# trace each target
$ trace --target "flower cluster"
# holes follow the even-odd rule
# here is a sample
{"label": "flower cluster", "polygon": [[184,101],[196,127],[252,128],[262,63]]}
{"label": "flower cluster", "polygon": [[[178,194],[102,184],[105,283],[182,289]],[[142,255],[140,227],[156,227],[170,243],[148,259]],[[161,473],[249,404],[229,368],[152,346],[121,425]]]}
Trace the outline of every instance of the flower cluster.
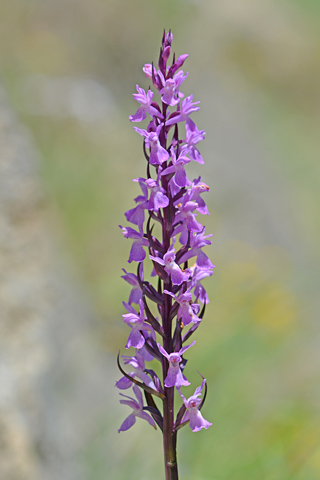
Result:
{"label": "flower cluster", "polygon": [[[202,249],[211,243],[199,216],[210,214],[202,195],[210,190],[207,184],[201,181],[201,177],[191,180],[187,177],[186,166],[191,162],[204,163],[197,144],[206,137],[204,130],[199,130],[190,116],[200,108],[191,95],[185,98],[180,89],[188,74],[180,70],[189,55],[182,55],[168,63],[171,51],[172,33],[164,33],[157,70],[152,63],[144,65],[143,70],[146,76],[152,83],[159,97],[158,102],[150,88],[147,92],[137,85],[137,93],[133,95],[139,106],[135,114],[129,117],[131,122],[140,122],[149,118],[147,129],[132,127],[143,139],[143,149],[147,164],[146,176],[132,180],[140,185],[141,194],[135,198],[135,207],[125,212],[126,220],[135,227],[121,227],[124,237],[132,241],[128,263],[137,262],[136,273],[128,273],[125,269],[123,277],[132,287],[128,302],[123,304],[127,312],[123,316],[125,323],[131,328],[125,348],[134,347],[135,356],[123,356],[123,362],[133,368],[128,374],[121,367],[118,355],[118,364],[123,376],[116,384],[120,390],[132,388],[137,400],[130,397],[120,402],[132,408],[132,412],[120,427],[119,432],[126,430],[134,424],[137,416],[143,418],[156,428],[156,424],[164,431],[166,423],[174,433],[188,422],[193,432],[213,425],[205,420],[200,412],[203,402],[199,398],[206,383],[205,379],[187,401],[181,392],[181,388],[190,384],[183,372],[187,361],[184,357],[185,352],[197,342],[184,345],[202,322],[206,304],[210,301],[202,283],[203,279],[212,275],[214,266]],[[165,418],[170,409],[160,411],[152,396],[173,402],[172,392],[175,387],[184,402],[174,422]],[[146,368],[146,362],[155,359],[161,363],[163,376],[162,381],[153,369]],[[144,278],[144,261],[148,258],[153,265],[150,281]],[[143,406],[141,388],[145,392],[146,406]]]}

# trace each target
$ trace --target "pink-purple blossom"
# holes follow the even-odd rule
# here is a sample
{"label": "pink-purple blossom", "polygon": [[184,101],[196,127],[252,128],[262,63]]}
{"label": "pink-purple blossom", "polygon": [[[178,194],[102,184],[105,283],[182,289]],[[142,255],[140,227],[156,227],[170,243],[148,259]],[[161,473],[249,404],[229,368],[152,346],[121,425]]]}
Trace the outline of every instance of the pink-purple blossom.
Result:
{"label": "pink-purple blossom", "polygon": [[200,153],[196,146],[200,141],[204,140],[206,133],[204,130],[198,130],[194,122],[189,118],[186,122],[186,133],[185,144],[182,148],[183,154],[188,154],[191,159],[201,164],[205,163],[204,162]]}
{"label": "pink-purple blossom", "polygon": [[171,151],[172,165],[168,167],[161,172],[161,176],[165,175],[174,174],[173,180],[178,187],[182,188],[190,185],[192,183],[188,180],[186,172],[184,166],[190,162],[190,160],[188,157],[181,155],[177,158],[173,147],[172,146]]}
{"label": "pink-purple blossom", "polygon": [[146,146],[150,149],[150,156],[149,160],[150,164],[155,165],[160,165],[164,162],[169,159],[169,154],[165,148],[160,144],[159,138],[159,134],[162,127],[162,123],[157,127],[156,131],[152,131],[148,132],[148,131],[144,129],[140,129],[137,127],[133,127],[137,132],[145,138],[145,142]]}
{"label": "pink-purple blossom", "polygon": [[201,177],[199,177],[199,178],[193,181],[191,187],[191,188],[188,193],[190,193],[188,197],[190,201],[194,201],[198,204],[196,210],[203,215],[209,215],[209,211],[206,205],[206,204],[201,196],[204,193],[209,192],[210,189],[208,185],[201,181]]}
{"label": "pink-purple blossom", "polygon": [[155,262],[163,266],[166,273],[170,276],[171,280],[174,285],[181,285],[183,282],[188,280],[189,276],[188,272],[183,272],[179,266],[175,261],[176,257],[174,253],[175,249],[174,248],[174,242],[165,254],[164,254],[163,258],[153,256],[149,254],[149,258]]}
{"label": "pink-purple blossom", "polygon": [[136,85],[138,93],[133,95],[134,99],[139,103],[140,103],[140,107],[134,115],[130,115],[129,118],[131,122],[139,122],[145,119],[148,113],[151,117],[155,116],[161,119],[164,118],[159,109],[152,105],[153,93],[151,90],[148,90],[146,94],[145,90]]}
{"label": "pink-purple blossom", "polygon": [[196,256],[196,263],[198,267],[205,269],[210,269],[215,268],[208,256],[204,252],[202,248],[213,243],[207,238],[211,238],[212,234],[204,235],[205,231],[204,227],[201,232],[196,232],[190,239],[190,249],[184,254],[180,260],[182,263]]}
{"label": "pink-purple blossom", "polygon": [[179,224],[174,233],[176,235],[180,233],[181,234],[179,240],[181,244],[187,244],[189,238],[191,233],[197,233],[202,231],[203,227],[196,219],[197,214],[195,211],[198,205],[195,201],[188,201],[188,196],[184,196],[184,201],[177,205],[178,209],[177,214],[175,220]]}
{"label": "pink-purple blossom", "polygon": [[168,206],[169,202],[169,200],[164,189],[161,187],[157,181],[152,179],[153,178],[148,178],[145,182],[150,192],[150,195],[149,200],[147,206],[148,210],[152,210],[156,212],[161,208],[164,208]]}
{"label": "pink-purple blossom", "polygon": [[201,303],[205,304],[209,304],[209,298],[207,293],[202,283],[203,279],[213,274],[213,268],[201,268],[195,265],[190,267],[191,277],[191,286],[194,290],[194,295]]}
{"label": "pink-purple blossom", "polygon": [[120,395],[126,399],[124,400],[120,400],[120,403],[128,406],[132,409],[132,413],[126,418],[118,430],[118,434],[122,431],[126,431],[134,425],[136,421],[136,417],[139,417],[147,421],[152,427],[156,429],[156,424],[152,418],[147,412],[143,410],[143,401],[142,394],[139,388],[134,384],[133,389],[136,399],[134,399],[131,397],[121,394]]}
{"label": "pink-purple blossom", "polygon": [[166,126],[172,125],[188,120],[190,114],[197,111],[201,108],[197,106],[195,106],[201,102],[197,101],[199,102],[193,102],[193,95],[191,95],[182,100],[180,109],[172,114],[166,122]]}
{"label": "pink-purple blossom", "polygon": [[133,347],[139,349],[143,347],[145,343],[145,338],[142,332],[149,331],[154,334],[152,327],[145,322],[146,318],[144,314],[144,305],[142,299],[139,302],[140,311],[138,315],[133,307],[129,304],[125,304],[126,309],[129,313],[122,315],[125,323],[131,327],[131,331],[128,338],[125,348]]}
{"label": "pink-purple blossom", "polygon": [[182,360],[182,356],[184,352],[196,343],[194,340],[190,345],[183,347],[177,352],[169,353],[158,343],[158,347],[163,356],[167,358],[169,365],[168,371],[164,383],[165,387],[173,387],[180,388],[181,386],[185,386],[190,385],[190,383],[183,374],[180,367],[180,364]]}
{"label": "pink-purple blossom", "polygon": [[201,402],[200,397],[203,387],[207,381],[204,379],[201,386],[196,389],[193,395],[186,399],[181,392],[179,388],[178,391],[183,401],[186,408],[186,411],[181,421],[181,423],[189,421],[189,425],[192,431],[195,432],[200,430],[203,428],[207,429],[213,424],[204,419],[199,409]]}
{"label": "pink-purple blossom", "polygon": [[178,302],[179,306],[177,314],[177,320],[181,319],[183,326],[187,326],[192,322],[195,324],[199,323],[201,320],[197,315],[199,312],[199,305],[195,303],[192,303],[192,294],[189,290],[177,296],[168,290],[164,290],[164,293],[171,296]]}
{"label": "pink-purple blossom", "polygon": [[146,253],[143,247],[149,246],[148,240],[144,238],[143,234],[140,233],[130,227],[122,227],[120,224],[120,227],[125,238],[133,239],[133,241],[130,252],[129,257],[128,263],[135,261],[139,262],[144,260]]}
{"label": "pink-purple blossom", "polygon": [[125,212],[126,220],[138,226],[140,234],[143,234],[143,225],[145,218],[145,211],[148,207],[148,189],[145,183],[145,179],[141,178],[133,179],[134,182],[139,182],[143,195],[137,196],[134,200],[137,205],[132,209]]}
{"label": "pink-purple blossom", "polygon": [[120,278],[122,278],[132,286],[132,288],[130,292],[128,303],[130,306],[133,302],[134,303],[138,304],[141,299],[142,301],[142,292],[138,279],[137,275],[133,274],[134,273],[129,273],[124,269],[122,269],[125,274]]}
{"label": "pink-purple blossom", "polygon": [[161,81],[163,86],[159,93],[161,95],[162,95],[161,99],[163,103],[173,106],[177,104],[184,95],[184,94],[179,91],[179,88],[185,79],[187,78],[188,74],[187,72],[185,76],[182,70],[176,74],[170,79],[165,79],[162,73],[158,72]]}
{"label": "pink-purple blossom", "polygon": [[[122,356],[125,365],[130,365],[134,368],[129,374],[130,377],[139,379],[151,388],[156,389],[154,383],[150,377],[145,373],[145,359],[140,350],[137,349],[135,356]],[[123,390],[124,389],[130,388],[133,384],[131,380],[124,376],[116,382],[116,387]]]}

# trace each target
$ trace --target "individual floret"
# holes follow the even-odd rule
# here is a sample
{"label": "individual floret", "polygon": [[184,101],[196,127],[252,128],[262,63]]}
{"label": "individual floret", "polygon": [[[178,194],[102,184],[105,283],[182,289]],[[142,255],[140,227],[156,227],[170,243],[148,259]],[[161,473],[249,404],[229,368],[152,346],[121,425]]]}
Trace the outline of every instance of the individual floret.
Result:
{"label": "individual floret", "polygon": [[180,365],[182,358],[183,353],[189,348],[195,344],[195,341],[189,345],[181,348],[179,352],[175,352],[170,354],[158,343],[158,347],[163,356],[167,358],[169,365],[168,371],[164,383],[166,387],[174,387],[180,388],[181,386],[185,386],[190,385],[190,383],[183,374],[181,370]]}
{"label": "individual floret", "polygon": [[186,408],[186,411],[182,418],[181,423],[186,422],[184,421],[189,421],[189,425],[193,432],[199,431],[203,428],[207,429],[213,424],[204,419],[199,409],[199,407],[201,400],[199,397],[201,394],[202,389],[206,382],[206,380],[204,379],[201,386],[196,389],[194,394],[186,400],[186,399],[181,392],[179,388],[178,391],[183,401]]}
{"label": "individual floret", "polygon": [[132,412],[124,421],[118,430],[118,434],[122,431],[126,431],[134,425],[136,421],[136,416],[146,420],[155,430],[157,428],[155,423],[151,416],[147,412],[143,410],[143,399],[142,394],[139,388],[134,384],[133,390],[137,399],[137,401],[131,397],[121,394],[119,394],[128,400],[120,400],[120,403],[127,405],[132,408]]}

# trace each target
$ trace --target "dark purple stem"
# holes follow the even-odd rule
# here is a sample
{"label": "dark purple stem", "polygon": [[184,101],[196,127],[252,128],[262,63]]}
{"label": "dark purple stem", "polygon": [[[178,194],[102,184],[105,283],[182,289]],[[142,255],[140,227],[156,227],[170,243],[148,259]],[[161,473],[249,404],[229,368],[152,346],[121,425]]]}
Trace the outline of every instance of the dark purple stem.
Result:
{"label": "dark purple stem", "polygon": [[[163,434],[164,456],[166,480],[178,480],[178,470],[176,448],[177,433],[174,429],[174,387],[164,387],[165,397],[163,400]],[[169,353],[173,353],[172,328],[172,320],[170,315],[172,304],[172,297],[168,295],[164,294],[164,303],[162,313],[162,322],[164,333],[163,345],[165,350]],[[170,238],[172,227],[172,215],[173,205],[168,182],[164,177],[162,180],[162,186],[165,190],[170,200],[169,204],[163,211],[163,228],[162,233],[164,250],[167,251],[170,246]],[[162,357],[163,380],[166,378],[168,369],[168,362],[166,358]],[[164,283],[164,289],[172,292],[172,283],[169,277]]]}

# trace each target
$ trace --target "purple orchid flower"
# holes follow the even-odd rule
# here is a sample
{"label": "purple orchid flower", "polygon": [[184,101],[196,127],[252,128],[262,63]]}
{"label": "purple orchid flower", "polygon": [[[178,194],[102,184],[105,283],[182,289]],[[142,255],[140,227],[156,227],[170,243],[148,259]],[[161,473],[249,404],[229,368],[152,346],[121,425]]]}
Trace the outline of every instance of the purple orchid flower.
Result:
{"label": "purple orchid flower", "polygon": [[159,134],[162,128],[163,124],[160,124],[157,128],[155,132],[151,131],[149,132],[143,129],[140,129],[136,127],[133,127],[137,132],[145,138],[145,143],[148,148],[150,148],[150,156],[149,160],[151,165],[160,165],[164,162],[169,159],[169,154],[165,148],[161,146],[159,139]]}
{"label": "purple orchid flower", "polygon": [[166,122],[166,126],[172,125],[188,120],[190,114],[199,110],[201,108],[194,105],[200,104],[199,100],[198,102],[192,102],[193,100],[193,95],[191,95],[182,100],[181,107],[178,111],[173,113]]}
{"label": "purple orchid flower", "polygon": [[140,349],[144,346],[145,342],[145,336],[141,333],[147,330],[153,333],[153,337],[156,338],[152,327],[145,322],[146,318],[144,315],[144,305],[142,301],[139,301],[140,311],[138,316],[135,310],[132,306],[123,302],[126,308],[129,313],[122,315],[125,323],[131,327],[131,331],[129,335],[127,343],[125,348],[135,347],[134,348]]}
{"label": "purple orchid flower", "polygon": [[177,320],[181,319],[183,326],[187,326],[192,322],[195,324],[199,323],[202,320],[196,316],[199,312],[199,305],[195,303],[192,303],[192,292],[188,291],[177,296],[168,290],[164,290],[164,293],[171,296],[178,302],[179,306],[177,314]]}
{"label": "purple orchid flower", "polygon": [[143,68],[143,71],[148,79],[151,79],[155,87],[159,90],[162,88],[162,83],[160,79],[157,71],[155,67],[151,64],[145,64]]}
{"label": "purple orchid flower", "polygon": [[167,168],[161,172],[161,176],[166,175],[173,173],[175,174],[174,179],[175,184],[179,187],[182,188],[190,185],[191,183],[187,178],[186,172],[184,166],[190,162],[190,160],[187,156],[180,155],[177,160],[173,146],[171,149],[172,165]]}
{"label": "purple orchid flower", "polygon": [[181,222],[181,224],[175,229],[174,234],[176,235],[179,233],[181,233],[179,240],[181,244],[186,244],[188,240],[189,233],[196,233],[202,231],[203,227],[200,223],[196,221],[196,215],[197,214],[193,213],[196,209],[198,205],[196,202],[191,201],[187,201],[187,195],[183,202],[178,205],[179,210],[176,216],[176,223]]}
{"label": "purple orchid flower", "polygon": [[[156,387],[153,382],[148,375],[144,372],[145,368],[145,361],[144,356],[140,352],[142,351],[136,350],[135,356],[122,356],[123,360],[124,360],[124,364],[133,366],[133,371],[128,374],[133,378],[138,378],[148,386],[156,390]],[[123,376],[121,379],[116,382],[116,387],[120,389],[127,389],[132,386],[132,382],[127,377]]]}
{"label": "purple orchid flower", "polygon": [[145,344],[143,346],[139,351],[144,360],[148,362],[154,360],[154,355],[147,350],[146,346],[147,344],[152,342],[155,340],[155,336],[154,331],[148,332],[149,331],[144,331]]}
{"label": "purple orchid flower", "polygon": [[[141,177],[133,180],[139,182],[139,183],[144,195],[136,198],[141,200],[141,209],[143,209],[143,214],[138,214],[140,215],[139,220],[141,222],[143,216],[142,226],[144,221],[144,209],[152,210],[156,212],[161,208],[165,208],[169,203],[169,199],[165,194],[165,190],[159,185],[159,181],[151,178],[146,179]],[[126,217],[134,223],[132,219],[131,213],[134,209],[132,211],[126,212]],[[161,172],[161,167],[159,167],[158,179]],[[148,192],[150,192],[150,197],[148,201]],[[127,216],[128,212],[130,215]]]}
{"label": "purple orchid flower", "polygon": [[[130,292],[128,303],[130,306],[133,302],[134,303],[138,304],[141,299],[142,301],[142,292],[138,279],[137,275],[133,274],[134,273],[129,273],[124,269],[122,269],[125,274],[126,275],[120,276],[133,287]],[[143,275],[141,275],[142,277],[143,279]]]}
{"label": "purple orchid flower", "polygon": [[149,241],[142,236],[144,235],[129,227],[123,227],[119,225],[125,238],[129,238],[134,240],[130,251],[128,263],[130,263],[133,261],[139,261],[137,262],[143,261],[146,256],[146,254],[143,248],[145,246],[149,246]]}
{"label": "purple orchid flower", "polygon": [[138,94],[133,94],[134,99],[141,105],[137,111],[134,115],[130,115],[129,118],[131,122],[139,122],[145,119],[148,113],[152,117],[154,116],[163,119],[163,116],[160,111],[159,107],[155,108],[152,104],[153,95],[154,95],[150,89],[146,94],[145,90],[136,85],[137,90]]}
{"label": "purple orchid flower", "polygon": [[169,70],[168,76],[170,75],[170,71],[172,75],[180,68],[182,67],[185,61],[188,57],[190,55],[186,54],[183,54],[178,57],[178,58],[172,65]]}
{"label": "purple orchid flower", "polygon": [[120,400],[121,404],[127,405],[132,408],[132,412],[124,421],[118,430],[118,434],[122,431],[126,431],[134,425],[136,421],[136,417],[139,417],[145,420],[155,429],[157,428],[155,422],[149,414],[143,410],[143,401],[142,394],[139,388],[134,384],[133,390],[137,399],[137,401],[131,397],[121,394],[119,394],[128,400]]}
{"label": "purple orchid flower", "polygon": [[165,195],[165,191],[159,184],[159,183],[151,178],[150,178],[145,181],[147,187],[150,191],[150,196],[149,201],[147,205],[148,210],[152,210],[156,212],[158,212],[160,208],[164,208],[168,206],[169,202],[169,198]]}
{"label": "purple orchid flower", "polygon": [[209,268],[200,268],[196,265],[189,268],[191,275],[191,288],[193,288],[195,297],[203,304],[209,304],[209,298],[206,291],[201,282],[205,278],[213,274],[213,270]]}
{"label": "purple orchid flower", "polygon": [[203,387],[206,382],[206,379],[204,379],[201,386],[196,389],[193,395],[186,400],[186,399],[181,392],[180,389],[177,389],[183,401],[186,408],[186,411],[180,423],[186,422],[184,421],[189,421],[189,425],[193,432],[199,431],[203,428],[207,429],[207,428],[213,424],[204,419],[200,411],[199,410],[199,406],[202,400],[198,398],[201,394]]}
{"label": "purple orchid flower", "polygon": [[187,281],[189,277],[189,273],[183,272],[179,266],[175,263],[174,242],[166,253],[162,258],[149,255],[149,258],[155,262],[163,266],[166,273],[170,276],[171,280],[174,285],[181,285],[185,281]]}
{"label": "purple orchid flower", "polygon": [[183,255],[180,260],[180,263],[183,263],[191,258],[195,256],[197,257],[196,262],[197,266],[204,269],[213,269],[214,267],[211,261],[208,257],[202,250],[203,247],[212,243],[209,239],[212,235],[212,234],[205,236],[205,228],[203,228],[202,232],[197,233],[190,238],[190,250]]}
{"label": "purple orchid flower", "polygon": [[189,191],[189,195],[188,197],[190,201],[195,201],[198,205],[196,209],[198,212],[204,215],[209,215],[209,212],[207,207],[204,201],[200,195],[205,192],[209,192],[210,189],[208,185],[207,185],[203,182],[201,182],[201,177],[199,177],[199,178],[193,181],[192,184],[191,188]]}
{"label": "purple orchid flower", "polygon": [[159,343],[157,344],[160,352],[167,358],[169,365],[168,371],[164,383],[165,387],[174,387],[179,388],[182,386],[186,386],[191,384],[182,373],[180,366],[180,362],[182,361],[182,356],[185,351],[196,343],[194,340],[190,345],[183,347],[177,352],[169,354],[167,352]]}
{"label": "purple orchid flower", "polygon": [[139,182],[143,195],[139,195],[134,199],[137,204],[137,206],[125,212],[126,220],[138,226],[139,232],[143,234],[143,225],[145,217],[144,210],[148,208],[148,189],[145,183],[145,179],[139,178],[132,180],[135,182]]}
{"label": "purple orchid flower", "polygon": [[143,68],[143,70],[145,74],[148,79],[152,79],[152,76],[155,76],[157,73],[156,68],[151,64],[145,64]]}
{"label": "purple orchid flower", "polygon": [[179,88],[185,79],[187,78],[188,74],[184,75],[183,71],[179,71],[172,79],[165,79],[162,73],[158,71],[158,74],[162,83],[163,87],[159,92],[160,95],[162,95],[161,99],[163,103],[173,106],[180,102],[180,98],[185,95],[179,91]]}
{"label": "purple orchid flower", "polygon": [[182,148],[182,153],[189,155],[191,159],[201,164],[205,164],[200,153],[196,146],[200,141],[204,140],[206,133],[203,129],[199,131],[194,123],[191,119],[188,119],[186,123],[186,138],[185,140],[186,144]]}

